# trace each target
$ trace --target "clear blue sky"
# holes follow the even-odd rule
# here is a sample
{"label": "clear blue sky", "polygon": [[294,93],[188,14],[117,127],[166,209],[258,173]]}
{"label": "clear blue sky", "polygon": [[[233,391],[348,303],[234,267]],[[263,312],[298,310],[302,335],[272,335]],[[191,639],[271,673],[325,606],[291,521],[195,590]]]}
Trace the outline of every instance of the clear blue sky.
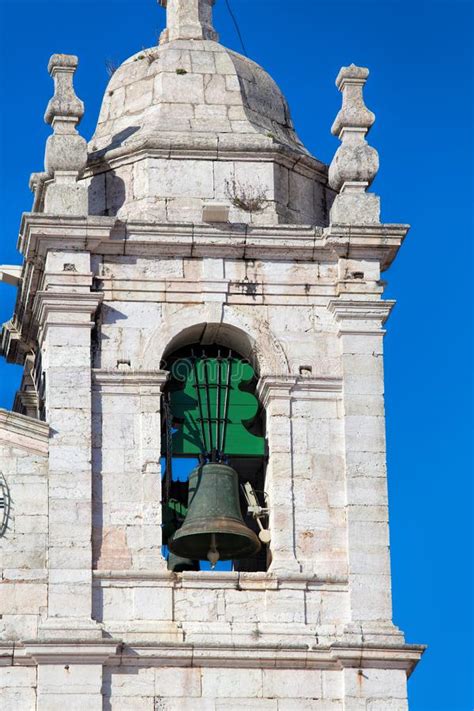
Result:
{"label": "clear blue sky", "polygon": [[[381,154],[381,170],[373,188],[382,196],[382,213],[385,222],[410,222],[413,227],[394,265],[387,274],[387,297],[399,301],[388,325],[386,341],[386,388],[395,622],[406,632],[408,642],[427,643],[430,647],[409,684],[412,711],[466,711],[472,708],[472,579],[468,570],[472,565],[472,386],[472,170],[472,4],[467,0],[400,0],[391,3],[384,0],[232,0],[249,55],[271,72],[288,97],[299,135],[316,156],[329,163],[338,144],[329,131],[341,101],[333,83],[340,66],[353,62],[371,68],[365,99],[378,118],[369,139]],[[77,53],[81,59],[75,87],[87,106],[81,130],[87,138],[91,136],[107,80],[106,60],[119,62],[144,47],[154,45],[165,16],[154,0],[35,0],[0,0],[0,182],[1,217],[0,263],[18,262],[15,246],[21,212],[31,208],[28,174],[42,169],[44,143],[49,131],[41,119],[53,88],[45,67],[53,52]],[[223,0],[218,0],[214,16],[224,44],[238,50],[240,46]],[[0,406],[9,407],[18,381],[18,370],[0,363]],[[8,320],[13,309],[14,288],[0,286],[0,321]]]}

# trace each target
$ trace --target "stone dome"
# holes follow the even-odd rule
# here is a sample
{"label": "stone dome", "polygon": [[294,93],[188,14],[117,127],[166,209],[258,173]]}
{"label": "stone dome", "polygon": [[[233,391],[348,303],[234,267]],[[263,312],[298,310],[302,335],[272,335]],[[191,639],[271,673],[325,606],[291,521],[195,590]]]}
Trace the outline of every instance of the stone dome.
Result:
{"label": "stone dome", "polygon": [[209,39],[178,39],[137,53],[122,64],[114,73],[105,93],[97,127],[89,146],[90,156],[93,160],[140,143],[196,145],[203,147],[209,143],[215,148],[216,140],[221,148],[243,147],[246,143],[255,148],[269,147],[276,142],[293,151],[309,155],[295,133],[287,102],[274,80],[259,65],[245,57],[227,49],[217,42]]}
{"label": "stone dome", "polygon": [[[118,215],[119,219],[192,222],[227,220],[231,222],[269,224],[325,224],[327,210],[327,168],[308,152],[296,135],[285,98],[273,79],[256,63],[222,46],[212,25],[212,0],[159,0],[167,9],[167,25],[158,46],[138,52],[115,71],[106,90],[96,131],[88,147],[88,167],[82,177],[89,182],[89,208],[92,214]],[[207,208],[212,201],[220,207],[219,217]]]}

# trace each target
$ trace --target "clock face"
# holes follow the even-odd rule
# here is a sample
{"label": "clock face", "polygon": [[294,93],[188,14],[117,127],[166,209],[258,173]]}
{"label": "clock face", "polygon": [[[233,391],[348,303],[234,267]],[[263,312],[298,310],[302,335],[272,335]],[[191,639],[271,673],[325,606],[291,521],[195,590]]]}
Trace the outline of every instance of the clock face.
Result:
{"label": "clock face", "polygon": [[10,499],[9,490],[4,475],[0,471],[0,537],[4,536],[8,528],[9,517],[10,511]]}

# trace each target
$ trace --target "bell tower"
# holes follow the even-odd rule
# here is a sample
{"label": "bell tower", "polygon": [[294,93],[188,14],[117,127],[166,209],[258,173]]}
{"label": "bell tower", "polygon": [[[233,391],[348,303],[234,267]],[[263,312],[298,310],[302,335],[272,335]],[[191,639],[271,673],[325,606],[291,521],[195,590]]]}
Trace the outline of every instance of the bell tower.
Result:
{"label": "bell tower", "polygon": [[158,46],[137,53],[116,70],[107,88],[95,132],[88,144],[77,130],[85,108],[73,89],[78,58],[56,53],[48,64],[55,90],[44,117],[53,129],[46,146],[45,171],[32,174],[33,207],[22,216],[19,246],[24,259],[22,269],[0,267],[0,275],[19,290],[14,314],[1,333],[2,355],[25,368],[13,412],[0,411],[0,552],[4,574],[0,590],[0,677],[5,709],[54,711],[65,708],[160,711],[217,711],[234,709],[348,711],[407,711],[407,681],[424,649],[407,643],[392,619],[384,407],[383,338],[393,302],[383,299],[382,273],[395,259],[409,226],[380,222],[380,198],[368,190],[378,171],[378,153],[366,140],[376,116],[364,104],[363,90],[370,72],[354,65],[342,68],[335,82],[343,101],[331,130],[341,143],[329,167],[310,154],[297,136],[284,95],[262,67],[219,44],[212,18],[213,0],[160,0],[168,18]]}

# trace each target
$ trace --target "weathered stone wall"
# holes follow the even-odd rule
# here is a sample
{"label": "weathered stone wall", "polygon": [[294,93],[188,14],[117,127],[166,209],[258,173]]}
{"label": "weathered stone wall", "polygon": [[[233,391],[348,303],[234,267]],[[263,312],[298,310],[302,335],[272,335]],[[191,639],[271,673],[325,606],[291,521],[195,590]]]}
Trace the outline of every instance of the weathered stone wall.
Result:
{"label": "weathered stone wall", "polygon": [[71,666],[57,664],[40,667],[10,666],[0,668],[0,696],[3,707],[9,711],[33,711],[37,708],[51,711],[66,706],[72,711],[82,711],[86,706],[94,711],[239,711],[243,709],[257,709],[263,711],[407,711],[405,672],[398,670],[369,669],[361,672],[356,669],[337,670],[299,669],[277,669],[162,666],[141,666],[129,658],[124,664],[105,666],[102,677],[95,676],[98,668],[87,665]]}
{"label": "weathered stone wall", "polygon": [[17,640],[35,637],[37,633],[39,616],[45,613],[47,605],[47,572],[46,568],[48,523],[47,434],[35,443],[35,431],[28,437],[28,418],[10,414],[7,418],[0,417],[0,469],[8,488],[9,508],[8,525],[0,540],[0,567],[1,573],[0,596],[0,639]]}

